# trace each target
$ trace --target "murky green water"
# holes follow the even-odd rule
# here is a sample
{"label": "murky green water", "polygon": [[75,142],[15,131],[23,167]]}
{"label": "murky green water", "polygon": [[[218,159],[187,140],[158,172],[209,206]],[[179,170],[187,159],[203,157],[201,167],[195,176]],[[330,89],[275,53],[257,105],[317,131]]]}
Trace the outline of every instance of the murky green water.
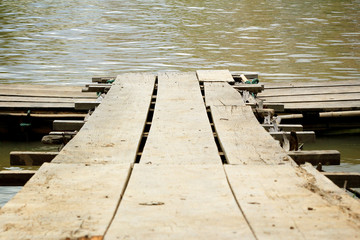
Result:
{"label": "murky green water", "polygon": [[[0,4],[0,83],[14,83],[79,84],[88,83],[93,75],[107,76],[130,71],[166,71],[170,70],[185,71],[208,68],[213,69],[225,68],[233,71],[258,72],[263,81],[324,81],[360,79],[360,0],[285,1],[235,0],[222,1],[216,0],[197,1],[193,0],[106,0],[102,1],[86,0],[79,1],[69,0],[20,0],[16,1],[2,0]],[[319,149],[339,149],[342,153],[344,163],[340,168],[353,171],[359,171],[359,135],[318,138],[317,145],[308,147]],[[12,150],[43,150],[40,145],[0,142],[0,163],[3,168],[8,167],[8,153]],[[8,197],[19,188],[0,188],[0,205],[7,200],[2,200],[2,196]]]}

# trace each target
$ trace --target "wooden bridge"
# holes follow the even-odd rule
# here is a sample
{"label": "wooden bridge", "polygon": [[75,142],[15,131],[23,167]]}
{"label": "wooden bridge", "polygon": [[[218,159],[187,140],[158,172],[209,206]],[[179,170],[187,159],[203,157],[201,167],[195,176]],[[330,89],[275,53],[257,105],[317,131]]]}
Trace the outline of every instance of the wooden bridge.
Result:
{"label": "wooden bridge", "polygon": [[299,167],[257,121],[250,106],[246,106],[241,95],[228,83],[235,81],[229,71],[220,70],[185,73],[166,72],[155,75],[148,73],[131,73],[119,75],[103,100],[76,135],[50,163],[43,164],[37,172],[17,195],[0,210],[0,239],[356,239],[360,238],[360,202],[348,195],[310,165]]}

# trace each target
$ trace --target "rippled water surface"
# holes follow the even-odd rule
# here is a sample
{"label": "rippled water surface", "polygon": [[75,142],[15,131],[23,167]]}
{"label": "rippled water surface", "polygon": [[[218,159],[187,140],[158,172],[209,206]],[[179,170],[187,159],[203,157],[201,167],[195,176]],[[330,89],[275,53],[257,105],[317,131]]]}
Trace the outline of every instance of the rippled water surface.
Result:
{"label": "rippled water surface", "polygon": [[16,1],[2,0],[0,6],[0,83],[16,82],[77,83],[88,82],[92,75],[113,75],[125,71],[153,71],[176,70],[184,71],[202,68],[226,68],[235,71],[260,72],[261,79],[270,81],[291,80],[307,81],[312,80],[359,79],[360,59],[360,1],[327,0],[313,1],[290,1],[230,0],[226,1],[210,0],[205,1],[185,0],[106,0],[102,1],[84,0],[80,1],[68,0],[20,0]]}

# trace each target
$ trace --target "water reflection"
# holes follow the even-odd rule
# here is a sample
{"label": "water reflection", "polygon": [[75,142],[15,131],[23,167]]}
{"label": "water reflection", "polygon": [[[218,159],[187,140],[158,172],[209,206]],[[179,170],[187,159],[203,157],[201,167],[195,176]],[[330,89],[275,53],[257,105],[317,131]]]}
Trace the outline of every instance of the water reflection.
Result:
{"label": "water reflection", "polygon": [[290,80],[306,81],[315,80],[358,79],[360,75],[359,24],[359,16],[360,4],[356,1],[258,1],[223,1],[159,0],[147,1],[143,0],[99,1],[50,1],[44,0],[32,1],[0,1],[0,52],[0,82],[12,82],[77,83],[88,82],[92,75],[112,75],[124,71],[153,71],[176,70],[186,71],[201,68],[226,68],[233,70],[259,72],[263,80],[275,81]]}

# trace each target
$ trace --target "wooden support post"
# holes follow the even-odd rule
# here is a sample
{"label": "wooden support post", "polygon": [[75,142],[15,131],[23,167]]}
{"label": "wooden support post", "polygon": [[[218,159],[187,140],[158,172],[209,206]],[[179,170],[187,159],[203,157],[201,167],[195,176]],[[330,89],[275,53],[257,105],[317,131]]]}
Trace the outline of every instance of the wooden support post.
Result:
{"label": "wooden support post", "polygon": [[1,171],[0,172],[0,186],[21,186],[25,185],[28,180],[34,175],[36,171],[34,170],[3,170]]}
{"label": "wooden support post", "polygon": [[[278,124],[277,126],[280,130],[281,131],[303,131],[303,126],[299,124]],[[272,124],[262,124],[263,127],[268,131],[269,131],[269,129],[274,127],[274,125]]]}
{"label": "wooden support post", "polygon": [[[312,142],[316,141],[315,140],[315,132],[313,131],[299,131],[301,132],[296,132],[296,133],[298,140],[299,143]],[[290,136],[290,132],[269,132],[269,133],[274,139],[279,141],[283,139],[283,135],[285,135],[288,139]]]}
{"label": "wooden support post", "polygon": [[45,162],[50,162],[57,156],[58,152],[25,152],[13,151],[11,152],[10,153],[10,163],[11,165],[32,166],[40,166]]}
{"label": "wooden support post", "polygon": [[84,124],[85,123],[84,121],[76,120],[54,120],[53,123],[53,130],[56,131],[79,131]]}
{"label": "wooden support post", "polygon": [[340,152],[336,150],[317,150],[313,151],[289,151],[288,154],[297,164],[305,164],[305,162],[309,162],[313,165],[317,165],[320,163],[323,165],[340,165]]}
{"label": "wooden support post", "polygon": [[360,188],[360,173],[342,172],[322,172],[323,176],[324,175],[337,185],[338,187],[343,188]]}

